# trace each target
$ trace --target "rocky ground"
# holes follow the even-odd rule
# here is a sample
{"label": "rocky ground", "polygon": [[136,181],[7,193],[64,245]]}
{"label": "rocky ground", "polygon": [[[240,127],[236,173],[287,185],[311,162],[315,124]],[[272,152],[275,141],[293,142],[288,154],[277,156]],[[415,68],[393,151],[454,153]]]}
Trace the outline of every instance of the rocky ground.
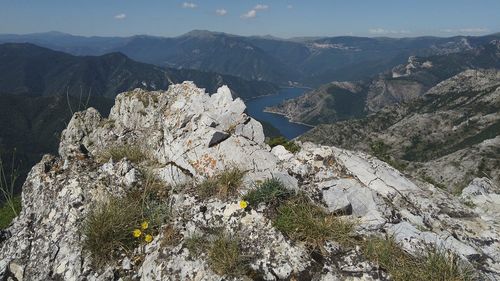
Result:
{"label": "rocky ground", "polygon": [[[310,143],[300,143],[301,150],[293,155],[280,145],[272,148],[265,144],[262,126],[244,113],[245,105],[240,99],[233,99],[228,88],[223,87],[210,96],[190,82],[171,86],[167,92],[147,92],[138,90],[119,94],[107,120],[92,108],[75,114],[62,136],[58,156],[46,155],[31,171],[23,187],[22,211],[9,228],[0,233],[0,280],[302,280],[387,280],[391,273],[375,260],[369,258],[362,246],[371,237],[391,237],[404,252],[415,256],[433,246],[459,259],[463,265],[474,268],[476,280],[500,280],[500,189],[486,178],[475,178],[459,196],[452,196],[431,184],[407,177],[389,165],[367,154]],[[149,243],[141,243],[97,267],[91,253],[83,246],[88,240],[83,229],[90,215],[101,203],[145,188],[146,168],[156,177],[167,195],[156,201],[170,209],[168,219],[160,225]],[[272,216],[272,206],[266,203],[247,206],[241,199],[260,182],[270,178],[277,180],[290,192],[309,198],[319,213],[341,225],[348,224],[353,226],[347,243],[334,239],[315,240],[315,248],[310,242],[280,230]],[[238,274],[227,274],[214,265],[213,252],[191,247],[193,237],[208,236],[214,228],[239,241],[238,252],[244,258],[245,270]],[[211,176],[235,167],[245,172],[237,194],[225,197],[202,197],[198,191]],[[144,159],[106,159],[105,152],[117,147],[139,148]]]}

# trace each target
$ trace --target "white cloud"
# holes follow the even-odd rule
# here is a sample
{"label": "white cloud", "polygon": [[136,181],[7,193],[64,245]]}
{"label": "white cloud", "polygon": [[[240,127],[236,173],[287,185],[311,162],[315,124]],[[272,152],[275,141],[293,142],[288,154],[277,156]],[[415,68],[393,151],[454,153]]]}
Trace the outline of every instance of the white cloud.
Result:
{"label": "white cloud", "polygon": [[269,6],[267,5],[261,4],[257,4],[254,8],[250,10],[246,13],[241,16],[241,18],[246,19],[252,19],[256,17],[258,12],[259,11],[263,11],[269,9]]}
{"label": "white cloud", "polygon": [[371,28],[373,29],[369,29],[369,33],[371,34],[382,35],[386,34],[394,35],[398,35],[409,34],[412,32],[408,30],[391,30],[380,28]]}
{"label": "white cloud", "polygon": [[227,14],[228,13],[226,9],[218,9],[214,12],[219,16],[223,16]]}
{"label": "white cloud", "polygon": [[459,29],[444,29],[440,30],[441,32],[448,33],[485,33],[490,32],[490,30],[486,28],[461,28]]}
{"label": "white cloud", "polygon": [[254,10],[266,10],[270,7],[268,5],[258,4],[254,7]]}
{"label": "white cloud", "polygon": [[249,11],[241,16],[241,18],[246,19],[251,19],[256,17],[257,15],[257,11],[252,9],[252,10]]}
{"label": "white cloud", "polygon": [[183,8],[193,9],[198,7],[198,5],[194,3],[190,2],[184,2],[182,5]]}
{"label": "white cloud", "polygon": [[287,5],[287,9],[293,9],[293,5]]}
{"label": "white cloud", "polygon": [[118,14],[113,17],[118,20],[122,20],[126,18],[126,14],[122,13]]}

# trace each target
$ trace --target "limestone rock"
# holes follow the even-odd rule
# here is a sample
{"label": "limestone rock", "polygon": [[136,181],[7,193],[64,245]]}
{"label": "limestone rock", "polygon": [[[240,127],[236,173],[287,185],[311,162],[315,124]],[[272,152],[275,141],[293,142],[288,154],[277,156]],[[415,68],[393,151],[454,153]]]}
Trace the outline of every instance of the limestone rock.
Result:
{"label": "limestone rock", "polygon": [[[289,188],[305,194],[325,210],[343,215],[342,219],[356,221],[355,234],[362,237],[390,233],[404,249],[413,252],[429,244],[438,245],[457,254],[476,269],[486,281],[500,278],[500,228],[498,215],[499,189],[485,179],[476,179],[465,189],[460,197],[455,197],[431,185],[407,177],[387,164],[363,153],[309,143],[299,143],[302,149],[295,155],[278,146],[271,150],[264,142],[262,126],[244,113],[245,105],[241,100],[232,98],[230,90],[224,86],[211,96],[190,82],[172,86],[166,92],[150,92],[136,90],[118,95],[108,119],[104,119],[93,109],[75,114],[62,136],[58,157],[45,155],[31,171],[23,186],[22,211],[9,228],[0,234],[0,280],[108,280],[112,279],[167,280],[248,280],[243,277],[218,276],[210,267],[206,252],[194,259],[187,246],[189,238],[208,229],[219,229],[241,241],[242,252],[251,258],[248,265],[257,280],[387,280],[388,276],[364,256],[358,246],[343,252],[336,241],[327,241],[323,246],[322,257],[318,258],[302,243],[294,242],[277,230],[261,208],[241,209],[238,198],[223,200],[216,198],[203,200],[193,192],[197,183],[222,170],[236,166],[246,171],[242,195],[265,178],[278,178]],[[81,228],[89,211],[98,203],[112,196],[119,196],[138,188],[144,183],[144,167],[128,159],[97,161],[105,150],[117,146],[139,147],[154,174],[164,183],[173,187],[167,204],[174,212],[169,226],[178,230],[178,241],[168,246],[163,242],[167,234],[160,232],[151,243],[132,251],[142,256],[139,264],[127,256],[101,270],[93,268],[89,255],[82,248]]]}

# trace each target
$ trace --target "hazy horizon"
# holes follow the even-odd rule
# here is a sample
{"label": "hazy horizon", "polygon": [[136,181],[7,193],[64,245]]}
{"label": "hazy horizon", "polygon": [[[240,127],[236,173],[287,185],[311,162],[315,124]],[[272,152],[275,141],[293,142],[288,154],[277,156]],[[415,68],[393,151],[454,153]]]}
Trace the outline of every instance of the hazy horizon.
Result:
{"label": "hazy horizon", "polygon": [[220,33],[234,36],[251,37],[272,37],[277,39],[288,40],[302,38],[316,38],[339,37],[355,37],[378,38],[392,38],[397,39],[406,38],[429,37],[451,38],[458,36],[463,36],[476,37],[492,35],[500,33],[500,31],[494,31],[483,34],[467,34],[441,35],[424,35],[426,34],[411,36],[402,36],[380,35],[379,36],[373,35],[372,36],[368,35],[364,36],[358,35],[343,34],[335,35],[324,35],[308,36],[308,35],[289,37],[282,37],[270,34],[252,34],[248,35],[231,33],[213,30],[206,30],[194,29],[189,31],[169,36],[143,33],[142,34],[120,35],[89,35],[77,34],[55,30],[43,31],[39,32],[17,33],[0,33],[0,35],[18,35],[23,36],[28,35],[57,34],[89,38],[94,37],[106,37],[125,38],[137,36],[144,36],[164,38],[173,38],[181,36],[197,31],[204,31],[212,33]]}
{"label": "hazy horizon", "polygon": [[500,2],[493,0],[445,0],[439,1],[423,0],[416,2],[389,0],[382,2],[359,0],[350,1],[328,0],[320,0],[309,2],[295,0],[239,1],[217,0],[211,1],[187,0],[151,0],[138,2],[129,0],[103,2],[98,0],[78,1],[50,0],[45,1],[29,0],[20,1],[0,0],[0,34],[17,34],[40,33],[52,30],[83,36],[114,36],[125,37],[135,35],[145,35],[165,37],[172,37],[184,34],[192,30],[211,30],[244,36],[262,36],[269,35],[281,38],[308,37],[355,36],[364,37],[411,37],[428,36],[449,37],[458,35],[477,36],[494,33],[500,31],[500,17],[496,17],[496,11],[500,10]]}

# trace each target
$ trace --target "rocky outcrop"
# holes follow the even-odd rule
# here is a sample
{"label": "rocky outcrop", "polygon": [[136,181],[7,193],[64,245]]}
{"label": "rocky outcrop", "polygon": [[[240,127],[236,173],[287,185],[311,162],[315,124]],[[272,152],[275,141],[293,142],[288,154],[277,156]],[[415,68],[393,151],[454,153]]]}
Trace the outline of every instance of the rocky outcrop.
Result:
{"label": "rocky outcrop", "polygon": [[[244,194],[258,182],[271,177],[279,179],[288,189],[302,192],[327,212],[341,214],[339,219],[356,223],[353,235],[359,242],[372,235],[383,236],[389,233],[408,253],[416,253],[430,245],[451,251],[476,270],[483,280],[500,279],[500,227],[496,207],[500,201],[498,187],[484,179],[476,179],[464,191],[461,198],[454,197],[430,184],[408,178],[384,162],[363,153],[302,142],[300,152],[293,154],[278,146],[272,149],[264,143],[262,126],[244,113],[246,105],[239,99],[233,99],[227,86],[210,96],[190,82],[171,86],[167,92],[148,92],[136,90],[118,95],[108,119],[104,119],[93,109],[76,113],[62,135],[58,156],[45,156],[31,171],[23,187],[23,210],[10,227],[2,233],[0,243],[0,280],[249,280],[386,280],[388,276],[377,264],[366,259],[358,246],[346,248],[335,241],[325,242],[319,255],[302,243],[294,241],[276,229],[266,215],[263,207],[242,209],[235,198],[225,200],[216,198],[203,199],[192,192],[200,181],[235,165],[246,172],[240,192]],[[82,249],[83,236],[81,229],[87,215],[98,202],[138,189],[144,183],[141,164],[125,158],[119,161],[98,162],[98,156],[106,149],[126,145],[141,148],[153,172],[163,182],[173,188],[169,198],[169,206],[175,211],[170,223],[179,233],[179,239],[171,244],[164,244],[166,232],[160,232],[151,243],[132,250],[143,258],[138,262],[126,255],[103,269],[94,268],[89,254]],[[210,267],[205,253],[194,259],[187,246],[187,238],[211,228],[223,229],[229,235],[240,239],[252,276],[219,276]]]}

